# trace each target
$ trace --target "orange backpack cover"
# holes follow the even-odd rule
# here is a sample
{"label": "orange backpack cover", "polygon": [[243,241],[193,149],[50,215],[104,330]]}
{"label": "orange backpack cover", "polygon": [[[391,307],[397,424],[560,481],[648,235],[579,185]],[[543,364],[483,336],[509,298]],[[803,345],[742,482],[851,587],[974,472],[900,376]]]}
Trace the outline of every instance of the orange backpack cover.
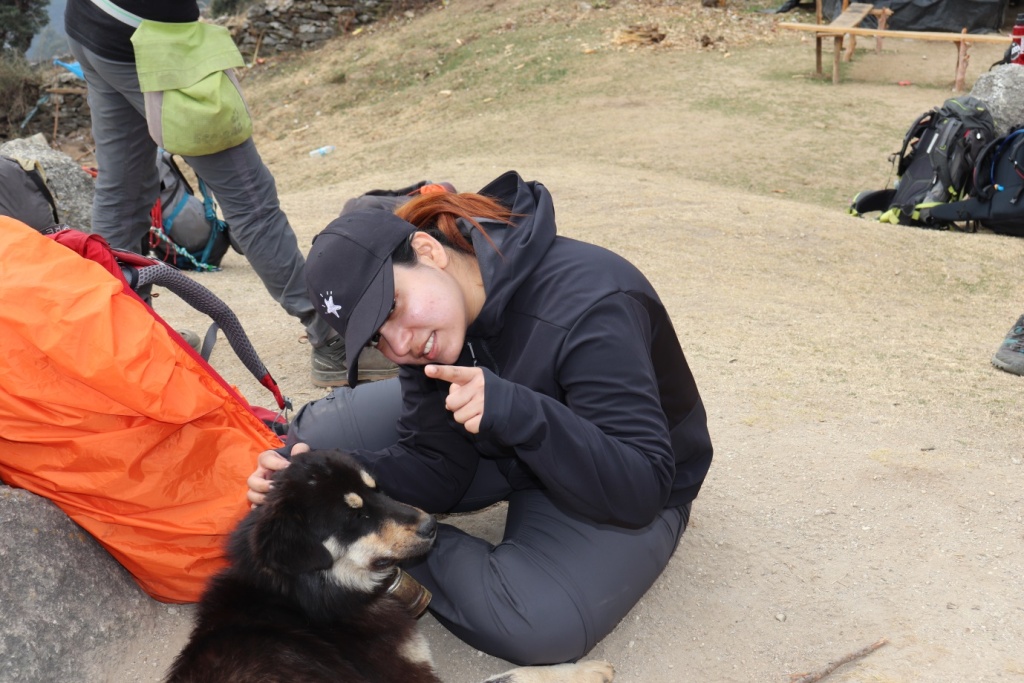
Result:
{"label": "orange backpack cover", "polygon": [[195,602],[209,578],[224,566],[224,544],[228,535],[247,510],[246,479],[254,470],[258,452],[282,445],[279,439],[251,410],[248,403],[198,356],[126,284],[99,265],[14,219],[0,216],[0,480],[50,499],[108,550],[152,597],[165,602]]}

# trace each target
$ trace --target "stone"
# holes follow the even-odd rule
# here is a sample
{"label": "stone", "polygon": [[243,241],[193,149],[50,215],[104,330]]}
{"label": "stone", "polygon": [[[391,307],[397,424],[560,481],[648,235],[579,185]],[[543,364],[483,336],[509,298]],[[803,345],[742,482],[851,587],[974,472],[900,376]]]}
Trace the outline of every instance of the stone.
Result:
{"label": "stone", "polygon": [[0,613],[4,614],[0,631],[0,682],[98,680],[84,674],[96,668],[95,652],[111,651],[155,629],[157,624],[168,619],[168,608],[145,594],[114,558],[52,502],[32,493],[0,484],[0,576]]}
{"label": "stone", "polygon": [[1024,123],[1024,67],[1016,64],[1004,64],[996,66],[979,76],[972,89],[970,95],[986,103],[989,107],[994,120],[996,136],[1003,136],[1011,129]]}

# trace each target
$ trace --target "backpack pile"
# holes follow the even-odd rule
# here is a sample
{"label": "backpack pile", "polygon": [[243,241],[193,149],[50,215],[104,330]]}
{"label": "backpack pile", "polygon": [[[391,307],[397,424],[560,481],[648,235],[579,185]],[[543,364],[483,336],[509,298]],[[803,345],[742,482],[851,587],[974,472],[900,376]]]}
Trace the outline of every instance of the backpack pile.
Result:
{"label": "backpack pile", "polygon": [[947,99],[943,105],[920,115],[906,132],[901,149],[889,158],[896,167],[897,180],[893,188],[859,193],[854,199],[849,210],[852,215],[858,216],[880,211],[879,222],[937,229],[950,229],[954,222],[935,214],[936,207],[965,199],[974,192],[974,169],[982,152],[995,136],[995,128],[992,116],[986,104],[971,95]]}
{"label": "backpack pile", "polygon": [[973,170],[974,195],[965,200],[934,207],[930,214],[936,221],[974,223],[1000,234],[1024,237],[1024,126],[1019,126],[990,143],[980,154]]}

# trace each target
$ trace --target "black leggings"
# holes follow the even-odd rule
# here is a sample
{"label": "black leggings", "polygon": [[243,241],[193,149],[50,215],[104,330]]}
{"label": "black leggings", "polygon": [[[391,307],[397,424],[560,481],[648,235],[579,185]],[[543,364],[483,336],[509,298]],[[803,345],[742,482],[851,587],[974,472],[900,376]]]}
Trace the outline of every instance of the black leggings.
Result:
{"label": "black leggings", "polygon": [[[593,523],[556,505],[544,490],[512,491],[492,460],[481,460],[474,480],[456,511],[465,512],[482,509],[502,500],[508,503],[504,535],[497,545],[471,535],[450,524],[441,524],[434,548],[425,558],[405,568],[434,594],[429,608],[437,619],[468,644],[491,655],[521,665],[560,663],[580,659],[614,628],[658,578],[674,552],[688,521],[690,505],[664,510],[649,526],[637,530]],[[401,405],[398,379],[336,389],[331,395],[302,407],[289,431],[289,445],[301,441],[315,448],[382,449],[398,440],[395,425]]]}

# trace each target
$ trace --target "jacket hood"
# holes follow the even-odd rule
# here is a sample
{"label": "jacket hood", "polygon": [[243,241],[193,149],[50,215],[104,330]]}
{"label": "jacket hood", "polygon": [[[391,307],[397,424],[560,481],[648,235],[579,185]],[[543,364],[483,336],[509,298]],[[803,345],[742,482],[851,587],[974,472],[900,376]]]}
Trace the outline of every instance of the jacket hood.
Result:
{"label": "jacket hood", "polygon": [[498,334],[501,330],[505,310],[518,288],[531,274],[554,241],[556,232],[553,201],[550,194],[543,185],[535,181],[526,182],[516,171],[508,171],[481,189],[478,193],[492,198],[512,211],[512,225],[492,222],[481,222],[493,242],[493,247],[477,229],[471,233],[486,293],[486,301],[480,313],[467,332],[468,336],[485,338]]}

